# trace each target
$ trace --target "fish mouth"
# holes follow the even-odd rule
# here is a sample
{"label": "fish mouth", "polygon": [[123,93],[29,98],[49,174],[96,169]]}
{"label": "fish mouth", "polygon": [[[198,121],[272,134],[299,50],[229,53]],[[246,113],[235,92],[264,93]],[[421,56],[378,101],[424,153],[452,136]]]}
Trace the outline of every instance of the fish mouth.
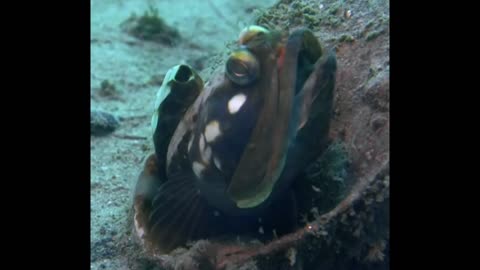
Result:
{"label": "fish mouth", "polygon": [[242,209],[247,208],[252,208],[256,207],[261,204],[269,197],[271,193],[273,188],[273,184],[269,185],[262,188],[259,188],[259,192],[256,192],[255,196],[243,199],[236,200],[235,202],[237,207]]}
{"label": "fish mouth", "polygon": [[246,196],[237,197],[233,199],[237,207],[242,209],[247,208],[254,208],[260,205],[266,201],[270,196],[274,188],[275,184],[280,176],[282,171],[285,164],[285,160],[283,160],[278,172],[273,176],[273,179],[263,178],[256,186],[249,189],[250,193]]}

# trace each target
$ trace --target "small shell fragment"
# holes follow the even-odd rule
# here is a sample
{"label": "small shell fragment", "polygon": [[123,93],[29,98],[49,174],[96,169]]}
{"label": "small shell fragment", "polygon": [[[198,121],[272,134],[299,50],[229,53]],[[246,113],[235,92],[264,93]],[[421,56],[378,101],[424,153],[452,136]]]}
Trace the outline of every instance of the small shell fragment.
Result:
{"label": "small shell fragment", "polygon": [[345,16],[348,20],[352,15],[352,14],[351,10],[347,10],[345,13]]}
{"label": "small shell fragment", "polygon": [[295,248],[292,247],[287,250],[287,252],[286,257],[288,258],[290,265],[291,266],[293,267],[294,266],[296,262],[296,258],[297,252]]}

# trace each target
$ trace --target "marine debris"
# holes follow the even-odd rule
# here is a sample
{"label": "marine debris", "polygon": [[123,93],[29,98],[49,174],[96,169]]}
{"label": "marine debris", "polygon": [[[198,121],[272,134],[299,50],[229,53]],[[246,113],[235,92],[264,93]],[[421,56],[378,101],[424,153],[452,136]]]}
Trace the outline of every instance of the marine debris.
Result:
{"label": "marine debris", "polygon": [[140,16],[133,14],[125,21],[121,24],[121,28],[127,33],[139,39],[143,40],[156,42],[168,45],[172,45],[180,39],[180,35],[178,31],[174,28],[166,24],[164,20],[159,16],[158,8],[151,6],[146,10],[144,14]]}

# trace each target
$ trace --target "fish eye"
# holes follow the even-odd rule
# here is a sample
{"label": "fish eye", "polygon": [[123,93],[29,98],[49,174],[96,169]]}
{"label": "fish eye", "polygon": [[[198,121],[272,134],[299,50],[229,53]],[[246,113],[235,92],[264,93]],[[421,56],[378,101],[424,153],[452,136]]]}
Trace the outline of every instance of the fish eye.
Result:
{"label": "fish eye", "polygon": [[245,86],[253,82],[258,78],[259,74],[259,64],[255,56],[250,52],[246,49],[239,49],[232,53],[227,61],[226,66],[226,74],[231,81],[238,85]]}

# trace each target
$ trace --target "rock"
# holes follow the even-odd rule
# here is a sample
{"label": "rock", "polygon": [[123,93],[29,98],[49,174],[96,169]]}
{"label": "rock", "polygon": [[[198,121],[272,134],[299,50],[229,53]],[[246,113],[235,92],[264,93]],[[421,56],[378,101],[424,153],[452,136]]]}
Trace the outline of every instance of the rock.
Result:
{"label": "rock", "polygon": [[91,113],[91,135],[94,136],[104,136],[109,134],[116,130],[119,126],[120,125],[119,121],[116,117],[109,113],[101,111],[96,110],[92,110]]}

